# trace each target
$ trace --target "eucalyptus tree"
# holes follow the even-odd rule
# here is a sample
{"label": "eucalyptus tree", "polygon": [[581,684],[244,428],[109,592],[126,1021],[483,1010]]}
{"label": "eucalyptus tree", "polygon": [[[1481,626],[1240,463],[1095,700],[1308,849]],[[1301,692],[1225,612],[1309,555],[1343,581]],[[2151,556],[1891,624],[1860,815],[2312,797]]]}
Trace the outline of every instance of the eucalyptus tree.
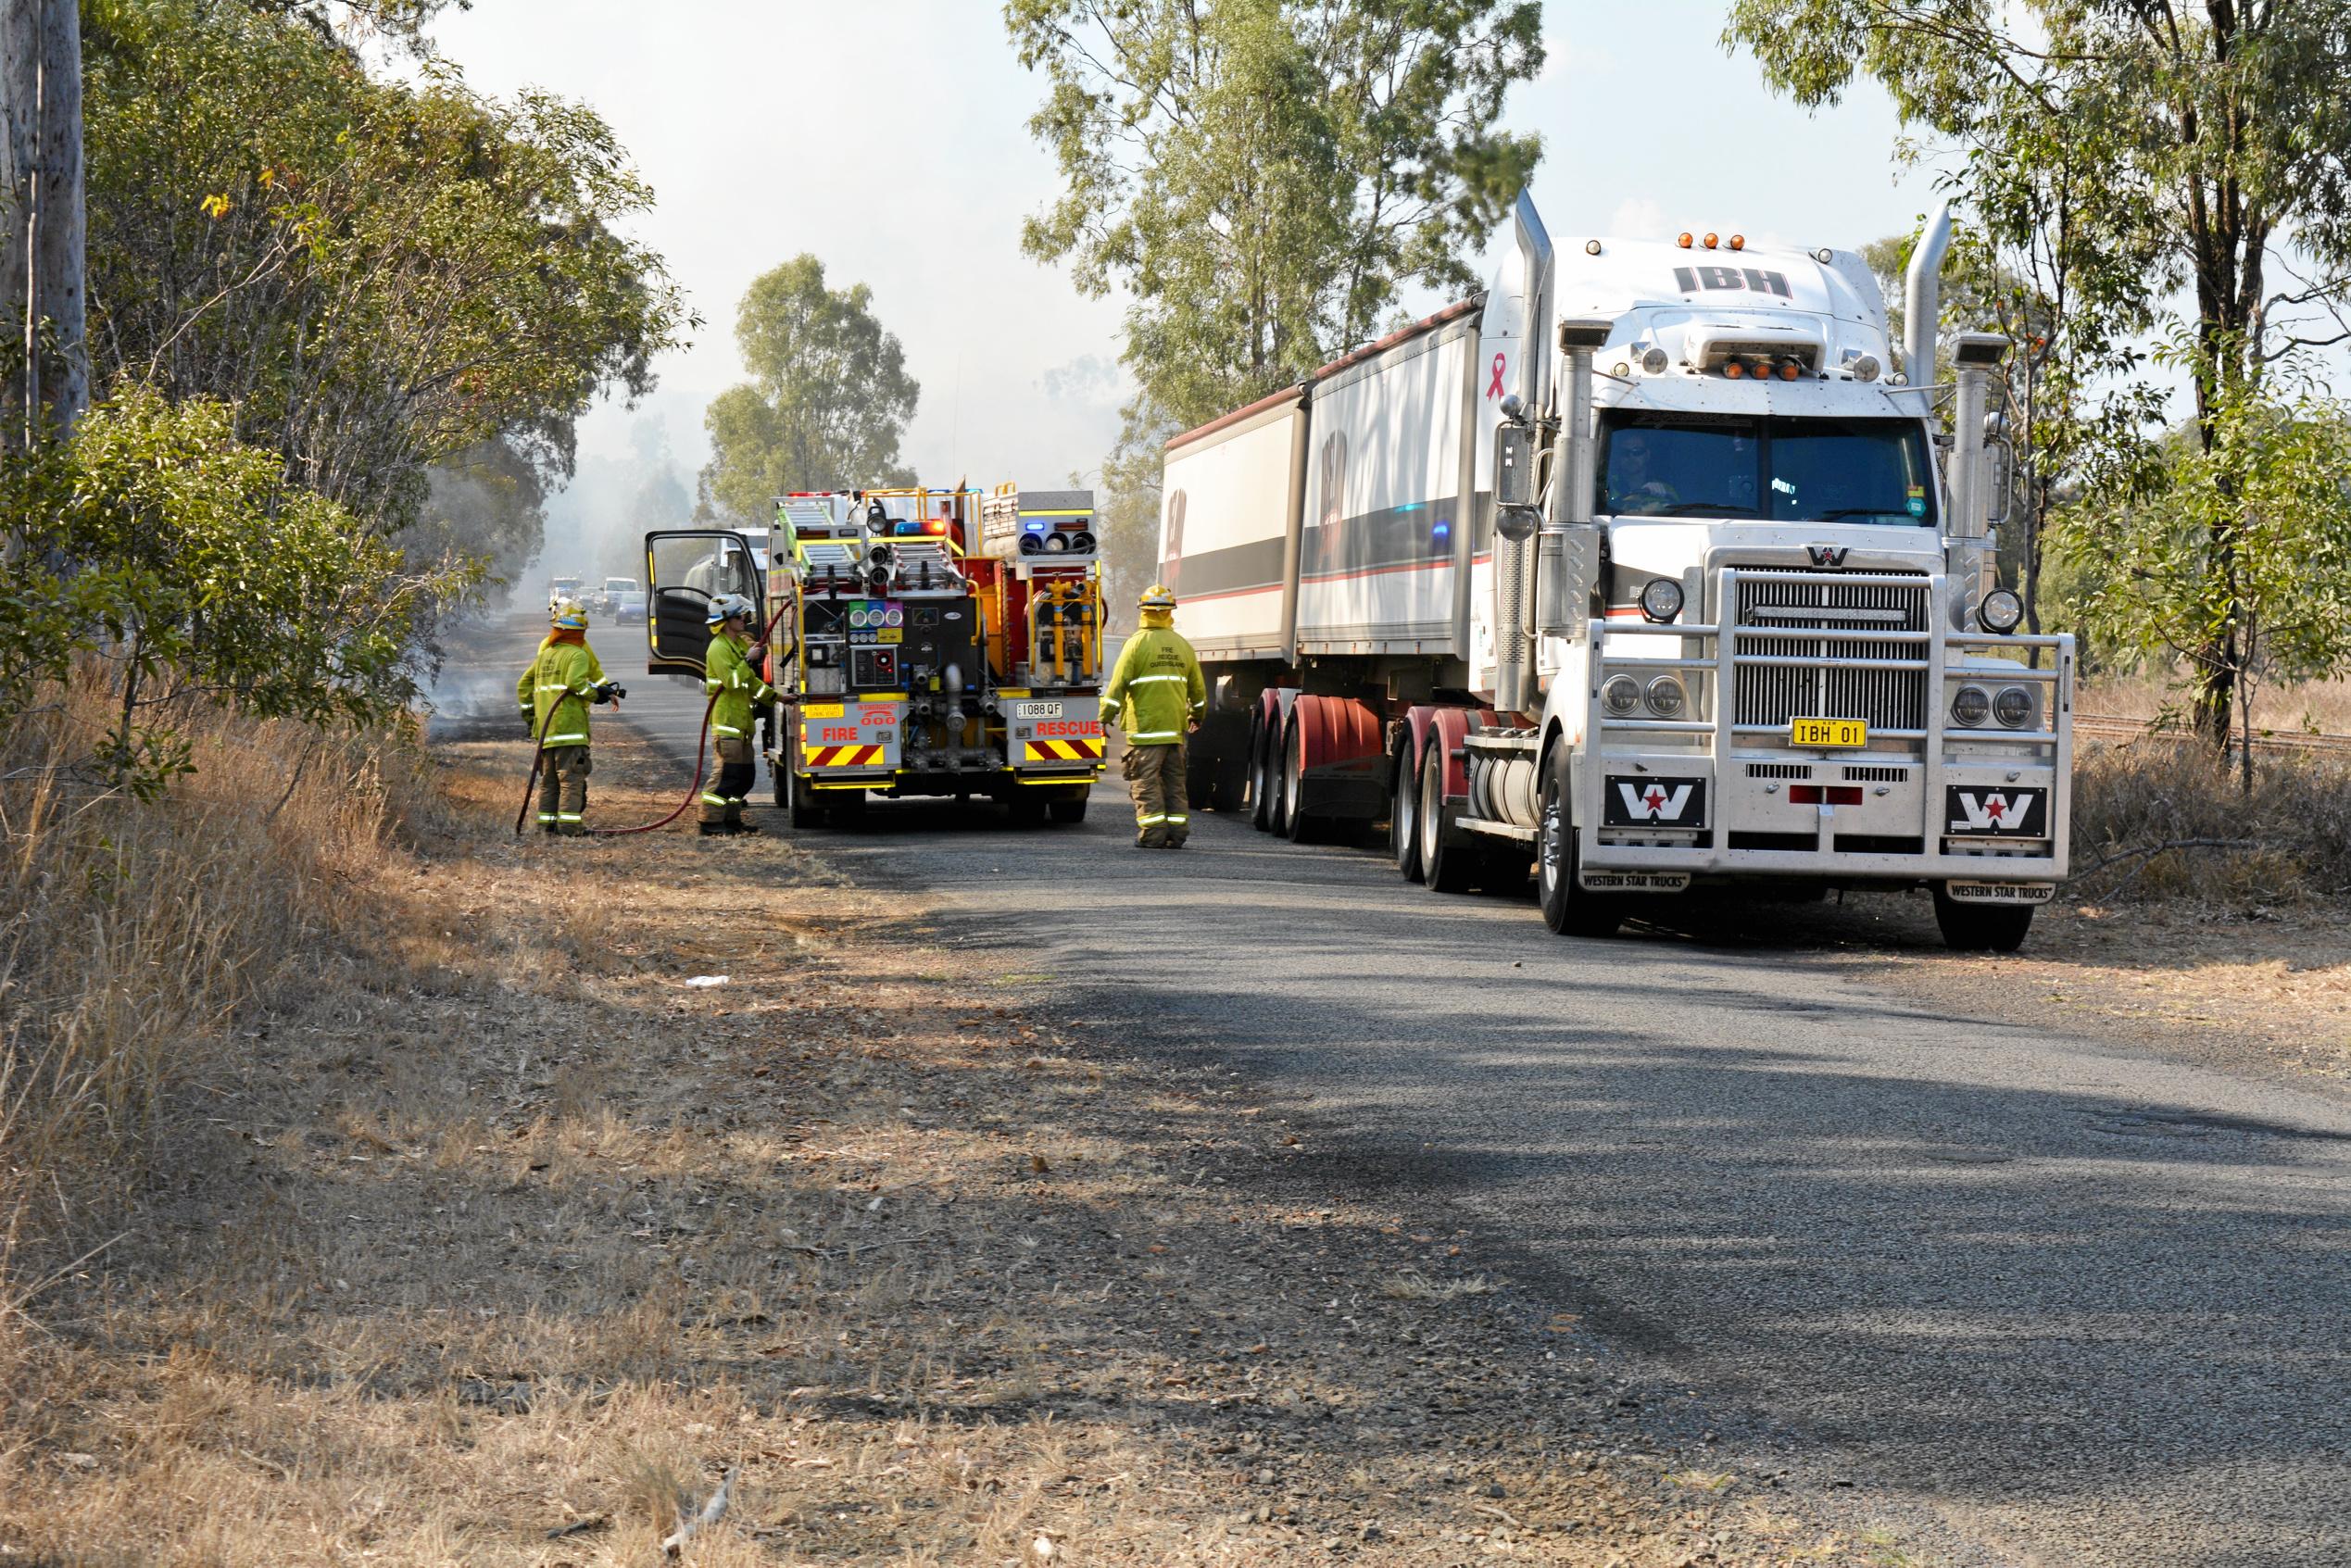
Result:
{"label": "eucalyptus tree", "polygon": [[1042,73],[1049,90],[1030,129],[1055,155],[1063,185],[1059,198],[1025,226],[1024,248],[1038,260],[1068,263],[1080,288],[1098,297],[1117,287],[1130,294],[1124,357],[1141,391],[1128,424],[1192,423],[1299,378],[1335,353],[1375,334],[1410,283],[1461,292],[1474,283],[1465,259],[1501,219],[1540,156],[1538,137],[1496,129],[1507,88],[1534,75],[1543,60],[1538,0],[1007,0],[1005,19],[1023,64]]}
{"label": "eucalyptus tree", "polygon": [[902,344],[874,316],[870,287],[861,282],[841,289],[829,288],[819,258],[804,253],[757,278],[738,306],[735,341],[753,379],[720,394],[705,412],[713,455],[701,478],[704,495],[717,509],[739,521],[763,520],[773,495],[783,492],[909,483],[913,477],[899,459],[899,444],[919,399],[920,384],[906,370]]}

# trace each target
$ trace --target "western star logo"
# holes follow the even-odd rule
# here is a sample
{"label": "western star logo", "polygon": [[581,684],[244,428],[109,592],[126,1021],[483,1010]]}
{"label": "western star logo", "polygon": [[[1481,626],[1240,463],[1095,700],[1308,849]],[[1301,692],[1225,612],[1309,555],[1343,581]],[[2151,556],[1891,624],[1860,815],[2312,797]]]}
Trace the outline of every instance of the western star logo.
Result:
{"label": "western star logo", "polygon": [[1849,551],[1849,547],[1841,546],[1817,545],[1806,547],[1808,555],[1815,568],[1831,569],[1842,568]]}
{"label": "western star logo", "polygon": [[1697,779],[1640,779],[1611,777],[1606,782],[1604,824],[1621,826],[1653,823],[1690,827],[1704,825],[1704,784]]}
{"label": "western star logo", "polygon": [[2035,790],[2005,790],[1952,786],[1947,790],[1948,833],[2040,837],[2044,833],[2045,792]]}

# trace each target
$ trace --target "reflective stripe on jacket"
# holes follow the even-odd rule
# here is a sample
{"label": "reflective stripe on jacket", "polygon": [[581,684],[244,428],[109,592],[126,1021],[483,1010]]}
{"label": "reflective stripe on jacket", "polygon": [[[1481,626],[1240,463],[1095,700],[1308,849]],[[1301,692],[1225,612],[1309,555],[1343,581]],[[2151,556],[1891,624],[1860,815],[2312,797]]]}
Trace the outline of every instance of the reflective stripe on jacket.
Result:
{"label": "reflective stripe on jacket", "polygon": [[1100,703],[1105,723],[1123,724],[1129,746],[1173,745],[1184,739],[1188,724],[1205,716],[1206,684],[1197,656],[1188,642],[1170,627],[1146,627],[1127,640]]}
{"label": "reflective stripe on jacket", "polygon": [[713,635],[705,653],[705,689],[714,700],[710,714],[710,734],[721,739],[747,739],[752,734],[755,705],[773,700],[776,693],[761,678],[745,655],[748,643],[722,633]]}
{"label": "reflective stripe on jacket", "polygon": [[590,740],[589,709],[596,690],[605,680],[599,660],[585,642],[558,642],[550,635],[517,684],[519,706],[532,716],[534,730],[546,746],[587,745]]}

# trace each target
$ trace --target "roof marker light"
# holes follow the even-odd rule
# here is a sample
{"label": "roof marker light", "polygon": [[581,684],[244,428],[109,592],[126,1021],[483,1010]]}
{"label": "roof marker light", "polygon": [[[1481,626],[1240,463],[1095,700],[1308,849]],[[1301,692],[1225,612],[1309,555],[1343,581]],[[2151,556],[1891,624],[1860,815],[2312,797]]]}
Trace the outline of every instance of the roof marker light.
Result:
{"label": "roof marker light", "polygon": [[1717,234],[1709,232],[1704,237],[1704,246],[1711,250],[1717,248],[1719,242]]}
{"label": "roof marker light", "polygon": [[1745,244],[1743,235],[1738,234],[1733,234],[1729,241],[1729,246],[1732,251],[1742,251]]}
{"label": "roof marker light", "polygon": [[1597,239],[1590,239],[1586,242],[1585,249],[1587,254],[1597,257],[1602,254],[1603,248],[1601,241]]}
{"label": "roof marker light", "polygon": [[1679,248],[1688,249],[1691,248],[1693,242],[1692,235],[1687,232],[1683,232],[1678,237],[1677,243]]}

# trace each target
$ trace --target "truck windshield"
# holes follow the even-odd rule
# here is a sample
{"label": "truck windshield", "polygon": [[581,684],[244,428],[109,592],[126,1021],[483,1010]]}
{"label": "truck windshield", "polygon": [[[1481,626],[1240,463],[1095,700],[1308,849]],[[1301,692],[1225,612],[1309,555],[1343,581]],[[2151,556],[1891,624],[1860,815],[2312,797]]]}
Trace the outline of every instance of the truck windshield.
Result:
{"label": "truck windshield", "polygon": [[1771,521],[1933,526],[1932,473],[1923,427],[1904,420],[1723,417],[1645,413],[1609,416],[1603,428],[1598,508],[1607,514],[1763,519]]}

